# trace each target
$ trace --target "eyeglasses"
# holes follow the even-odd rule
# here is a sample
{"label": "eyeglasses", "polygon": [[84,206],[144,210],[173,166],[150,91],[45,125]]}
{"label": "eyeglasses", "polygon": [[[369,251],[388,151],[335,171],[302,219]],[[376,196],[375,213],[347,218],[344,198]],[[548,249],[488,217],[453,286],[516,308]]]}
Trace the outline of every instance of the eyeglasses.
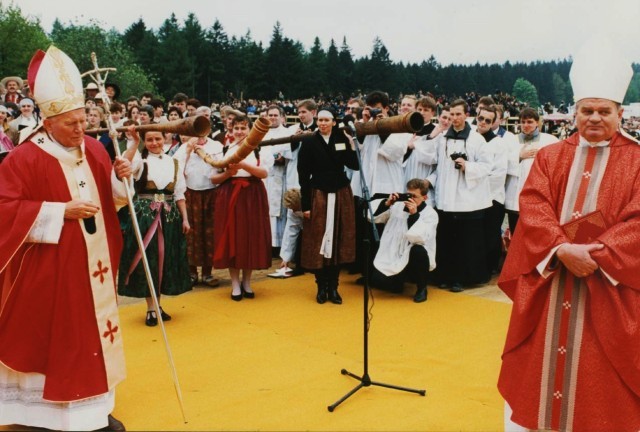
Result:
{"label": "eyeglasses", "polygon": [[483,122],[487,124],[492,124],[493,122],[493,120],[488,118],[486,118],[482,116],[478,116],[477,118],[478,122]]}

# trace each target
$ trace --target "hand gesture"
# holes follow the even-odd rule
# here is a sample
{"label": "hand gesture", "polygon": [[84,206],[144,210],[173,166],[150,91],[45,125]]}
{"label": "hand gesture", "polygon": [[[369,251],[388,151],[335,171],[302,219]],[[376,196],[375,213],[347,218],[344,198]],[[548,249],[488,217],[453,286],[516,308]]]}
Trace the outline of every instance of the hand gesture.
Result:
{"label": "hand gesture", "polygon": [[93,216],[98,212],[100,208],[95,204],[89,201],[79,200],[73,200],[66,203],[65,206],[64,219],[80,219],[89,218]]}
{"label": "hand gesture", "polygon": [[577,277],[585,277],[591,275],[598,269],[598,265],[592,258],[590,254],[593,251],[601,250],[605,246],[601,244],[575,244],[567,243],[560,247],[556,253],[557,258],[561,261],[568,270]]}
{"label": "hand gesture", "polygon": [[132,172],[131,163],[128,159],[121,157],[116,157],[114,164],[114,171],[117,179],[120,180],[131,177]]}

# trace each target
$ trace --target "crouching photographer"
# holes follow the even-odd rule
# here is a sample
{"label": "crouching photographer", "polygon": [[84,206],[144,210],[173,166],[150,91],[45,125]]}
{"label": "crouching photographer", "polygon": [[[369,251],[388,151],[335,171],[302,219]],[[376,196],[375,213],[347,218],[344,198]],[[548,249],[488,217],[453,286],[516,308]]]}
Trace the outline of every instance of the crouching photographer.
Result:
{"label": "crouching photographer", "polygon": [[427,300],[427,289],[428,273],[435,268],[436,232],[438,221],[438,216],[434,209],[428,206],[425,201],[427,197],[428,183],[422,179],[415,178],[408,181],[406,194],[394,193],[387,198],[372,202],[372,207],[377,209],[374,214],[374,222],[386,224],[374,262],[374,266],[376,270],[372,276],[372,283],[381,287],[387,287],[392,291],[400,293],[406,280],[413,281],[417,287],[413,300],[416,304]]}

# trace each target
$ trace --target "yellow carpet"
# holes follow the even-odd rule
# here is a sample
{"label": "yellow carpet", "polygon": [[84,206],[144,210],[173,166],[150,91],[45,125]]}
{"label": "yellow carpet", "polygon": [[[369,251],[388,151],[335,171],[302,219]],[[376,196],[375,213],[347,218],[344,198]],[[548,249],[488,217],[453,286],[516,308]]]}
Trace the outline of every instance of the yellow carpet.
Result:
{"label": "yellow carpet", "polygon": [[188,424],[183,423],[170,375],[159,328],[146,328],[143,323],[145,307],[141,304],[121,306],[121,315],[129,378],[118,388],[115,415],[131,430],[332,430],[501,431],[503,423],[503,402],[496,389],[499,361],[510,310],[510,305],[429,288],[429,301],[420,305],[410,301],[415,288],[407,286],[403,297],[376,290],[370,334],[370,377],[375,381],[427,390],[426,396],[373,386],[362,389],[330,413],[327,408],[356,385],[357,381],[339,373],[343,367],[359,376],[363,373],[362,312],[362,288],[352,282],[356,278],[343,273],[341,289],[344,305],[316,304],[313,277],[309,275],[284,280],[268,279],[254,283],[256,299],[232,302],[228,285],[163,299],[164,308],[174,317],[167,329],[182,389]]}
{"label": "yellow carpet", "polygon": [[127,365],[128,377],[117,389],[115,416],[123,421],[128,430],[208,431],[212,430],[315,431],[497,431],[503,429],[503,401],[496,388],[501,353],[511,305],[464,294],[454,294],[431,287],[427,303],[415,304],[411,300],[415,287],[407,285],[404,296],[374,290],[375,301],[370,331],[369,372],[373,381],[426,390],[425,396],[374,386],[363,388],[330,413],[326,408],[357,385],[358,381],[339,373],[344,368],[361,377],[363,370],[363,313],[362,288],[353,282],[356,277],[342,273],[340,291],[344,300],[341,306],[316,303],[313,277],[309,275],[282,280],[260,277],[254,284],[255,300],[231,301],[228,279],[220,288],[202,288],[174,298],[163,297],[163,308],[174,317],[166,326],[182,389],[187,422],[183,423],[159,329],[144,326],[145,303],[126,304],[120,307]]}

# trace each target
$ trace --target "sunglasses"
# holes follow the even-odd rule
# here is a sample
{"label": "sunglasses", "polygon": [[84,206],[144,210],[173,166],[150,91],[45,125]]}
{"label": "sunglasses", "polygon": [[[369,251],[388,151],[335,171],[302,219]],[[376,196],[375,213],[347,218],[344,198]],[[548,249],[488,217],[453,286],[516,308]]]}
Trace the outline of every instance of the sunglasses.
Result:
{"label": "sunglasses", "polygon": [[477,118],[478,122],[483,122],[487,124],[492,124],[494,120],[486,118],[482,116],[478,116]]}

